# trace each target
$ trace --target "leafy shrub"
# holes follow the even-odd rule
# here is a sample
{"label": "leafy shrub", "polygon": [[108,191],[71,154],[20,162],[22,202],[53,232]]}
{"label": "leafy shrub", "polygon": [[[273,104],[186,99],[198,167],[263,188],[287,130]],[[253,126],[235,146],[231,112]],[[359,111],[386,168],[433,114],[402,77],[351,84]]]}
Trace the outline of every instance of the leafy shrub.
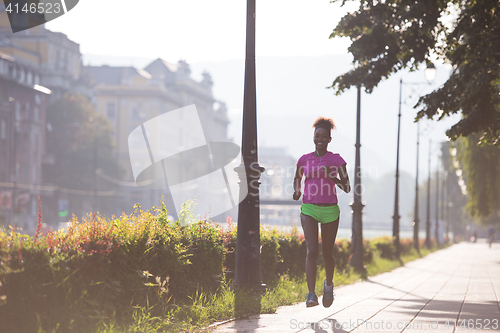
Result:
{"label": "leafy shrub", "polygon": [[349,261],[351,253],[351,246],[350,242],[346,239],[341,239],[336,241],[334,248],[333,253],[335,260],[335,269],[341,272],[346,271],[349,265]]}
{"label": "leafy shrub", "polygon": [[365,264],[368,264],[372,262],[377,249],[372,243],[370,240],[364,239],[363,242],[363,248],[364,252],[363,259]]}
{"label": "leafy shrub", "polygon": [[274,287],[279,280],[278,263],[281,261],[280,254],[279,233],[277,229],[271,229],[261,228],[260,240],[261,250],[261,268],[262,282],[270,287]]}
{"label": "leafy shrub", "polygon": [[[86,216],[80,220],[73,218],[66,232],[43,229],[40,216],[39,227],[34,238],[24,235],[11,228],[9,232],[0,228],[0,321],[5,331],[20,332],[46,331],[65,332],[80,332],[97,331],[96,325],[114,320],[126,323],[139,315],[146,308],[148,317],[161,318],[170,313],[173,321],[183,317],[178,310],[182,304],[194,304],[192,310],[196,312],[196,306],[205,295],[227,292],[230,282],[234,277],[236,238],[236,225],[231,225],[226,231],[205,221],[200,221],[184,226],[178,221],[168,221],[166,209],[162,203],[162,207],[143,212],[138,205],[133,213],[108,220],[98,214]],[[288,279],[300,279],[304,277],[306,251],[305,240],[295,227],[288,235],[276,229],[261,228],[261,262],[262,282],[271,287],[275,287],[282,276]],[[378,252],[381,257],[390,258],[393,252],[392,237],[380,237],[364,243],[364,262],[369,263]],[[336,240],[334,248],[335,265],[338,272],[348,271],[351,245],[347,239]],[[402,253],[412,251],[412,240],[402,240]],[[320,245],[318,260],[321,269],[323,265]],[[184,211],[180,214],[189,217],[189,211]]]}
{"label": "leafy shrub", "polygon": [[386,236],[381,236],[370,240],[370,242],[377,250],[381,258],[389,259],[393,259],[395,251],[394,245],[393,242],[392,237]]}
{"label": "leafy shrub", "polygon": [[296,226],[289,235],[281,234],[278,240],[279,246],[279,255],[281,260],[278,262],[277,269],[277,274],[280,276],[287,275],[291,278],[296,279],[302,277],[305,271],[305,261],[307,249],[303,240],[301,240]]}
{"label": "leafy shrub", "polygon": [[231,220],[228,220],[228,228],[227,232],[222,232],[220,236],[224,238],[224,244],[225,244],[223,265],[224,267],[224,274],[227,281],[234,280],[235,271],[236,253],[236,238],[237,240],[236,234],[237,230],[235,225],[231,224]]}
{"label": "leafy shrub", "polygon": [[409,239],[401,239],[400,242],[400,247],[401,253],[402,255],[409,254],[413,251],[414,251],[413,243],[413,239],[407,238]]}

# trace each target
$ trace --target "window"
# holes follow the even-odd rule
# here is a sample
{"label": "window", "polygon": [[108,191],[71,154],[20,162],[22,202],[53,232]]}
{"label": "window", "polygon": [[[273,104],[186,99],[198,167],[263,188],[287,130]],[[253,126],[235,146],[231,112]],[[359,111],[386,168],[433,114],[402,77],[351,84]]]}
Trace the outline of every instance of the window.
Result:
{"label": "window", "polygon": [[146,111],[143,109],[142,108],[140,104],[137,106],[132,107],[132,118],[135,120],[142,120],[146,118]]}
{"label": "window", "polygon": [[37,168],[36,166],[32,166],[32,182],[35,183],[37,182]]}
{"label": "window", "polygon": [[107,105],[106,113],[108,118],[113,119],[115,118],[116,114],[116,110],[115,103],[111,102],[108,102]]}
{"label": "window", "polygon": [[36,123],[37,122],[39,121],[39,109],[36,105],[34,108],[34,112],[33,119]]}
{"label": "window", "polygon": [[32,197],[31,204],[31,211],[32,215],[36,216],[38,213],[38,202],[35,197]]}
{"label": "window", "polygon": [[21,110],[21,106],[19,101],[16,101],[15,106],[15,108],[16,120],[19,121],[22,119]]}
{"label": "window", "polygon": [[61,58],[60,51],[58,50],[56,50],[56,57],[55,64],[55,68],[58,69],[61,67]]}
{"label": "window", "polygon": [[0,125],[0,138],[1,140],[5,140],[6,138],[6,121],[3,119],[2,118]]}
{"label": "window", "polygon": [[27,102],[25,104],[25,118],[26,120],[30,119],[30,104],[31,103]]}

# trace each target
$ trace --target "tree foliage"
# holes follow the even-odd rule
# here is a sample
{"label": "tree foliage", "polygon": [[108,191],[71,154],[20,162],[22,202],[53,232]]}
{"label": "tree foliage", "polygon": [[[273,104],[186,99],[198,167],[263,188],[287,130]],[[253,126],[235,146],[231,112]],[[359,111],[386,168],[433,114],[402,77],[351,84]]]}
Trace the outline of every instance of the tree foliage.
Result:
{"label": "tree foliage", "polygon": [[[500,145],[500,97],[499,93],[500,75],[500,2],[495,0],[487,1],[481,0],[361,0],[359,9],[343,17],[334,30],[330,37],[349,37],[352,43],[348,50],[354,57],[355,68],[336,78],[331,87],[339,94],[353,86],[364,86],[367,92],[371,93],[381,80],[404,68],[416,70],[420,64],[425,63],[435,56],[452,65],[453,71],[446,83],[439,89],[421,98],[417,105],[422,107],[418,114],[417,119],[424,117],[441,119],[451,114],[461,113],[463,118],[445,133],[453,140],[474,133],[480,134],[482,142]],[[455,17],[451,24],[445,24],[446,18]],[[342,5],[348,0],[333,0],[332,2],[342,1]]]}
{"label": "tree foliage", "polygon": [[460,138],[454,144],[457,150],[457,158],[460,163],[467,189],[468,199],[466,209],[469,214],[488,224],[495,222],[500,224],[500,150],[496,147],[486,145],[481,147],[477,145],[479,136],[475,134],[465,138]]}
{"label": "tree foliage", "polygon": [[[444,180],[445,202],[441,202],[441,209],[445,209],[445,219],[450,225],[454,234],[465,234],[466,230],[465,229],[466,225],[470,223],[471,217],[466,206],[468,203],[468,196],[462,191],[461,182],[463,181],[462,174],[456,171],[462,168],[456,154],[456,150],[452,150],[451,147],[455,147],[463,138],[459,138],[454,142],[446,141],[441,143],[440,155],[441,165],[443,165],[445,173],[443,176]],[[425,193],[428,185],[423,186],[423,192]],[[435,186],[431,186],[431,192],[435,192]],[[436,179],[431,179],[431,185],[435,183]],[[435,208],[435,205],[431,205],[431,211]],[[435,216],[435,212],[431,212],[431,216]],[[426,216],[425,214],[420,216]]]}
{"label": "tree foliage", "polygon": [[[94,190],[111,190],[110,184],[103,184],[95,180],[95,171],[100,168],[106,174],[120,175],[120,167],[113,155],[114,143],[112,126],[105,116],[97,113],[94,107],[85,97],[77,95],[66,95],[50,105],[47,111],[47,121],[50,129],[47,135],[47,153],[53,156],[54,164],[44,170],[44,180],[65,189],[83,191],[78,193],[87,193],[87,197],[91,196]],[[78,195],[72,199],[69,205],[75,207],[75,202],[82,201],[86,196]],[[101,207],[103,203],[102,198],[99,202]]]}

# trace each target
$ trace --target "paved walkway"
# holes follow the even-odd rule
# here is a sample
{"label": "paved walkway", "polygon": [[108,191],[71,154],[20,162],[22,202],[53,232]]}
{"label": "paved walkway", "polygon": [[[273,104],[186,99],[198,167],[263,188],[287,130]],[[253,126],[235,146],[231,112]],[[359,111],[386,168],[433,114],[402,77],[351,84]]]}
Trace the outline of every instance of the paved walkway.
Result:
{"label": "paved walkway", "polygon": [[409,263],[391,272],[382,274],[352,285],[336,288],[336,298],[331,308],[325,308],[321,305],[311,308],[306,308],[305,303],[279,308],[276,314],[266,314],[253,318],[230,322],[217,327],[214,332],[383,332],[500,332],[500,244],[494,244],[490,250],[487,243],[461,243]]}

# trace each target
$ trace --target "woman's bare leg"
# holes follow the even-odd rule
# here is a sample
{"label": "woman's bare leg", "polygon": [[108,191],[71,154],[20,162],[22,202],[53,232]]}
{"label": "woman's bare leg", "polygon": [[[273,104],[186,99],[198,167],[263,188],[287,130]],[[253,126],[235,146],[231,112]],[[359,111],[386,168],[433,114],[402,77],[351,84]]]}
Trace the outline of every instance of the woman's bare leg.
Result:
{"label": "woman's bare leg", "polygon": [[305,237],[307,250],[306,261],[306,276],[309,292],[315,292],[316,270],[316,261],[318,253],[318,222],[313,218],[309,216],[305,215],[301,213],[301,222]]}
{"label": "woman's bare leg", "polygon": [[322,253],[325,266],[327,286],[331,286],[332,284],[333,276],[334,272],[335,262],[333,255],[333,249],[338,229],[339,223],[339,218],[335,221],[330,223],[322,224],[321,225],[322,249]]}

